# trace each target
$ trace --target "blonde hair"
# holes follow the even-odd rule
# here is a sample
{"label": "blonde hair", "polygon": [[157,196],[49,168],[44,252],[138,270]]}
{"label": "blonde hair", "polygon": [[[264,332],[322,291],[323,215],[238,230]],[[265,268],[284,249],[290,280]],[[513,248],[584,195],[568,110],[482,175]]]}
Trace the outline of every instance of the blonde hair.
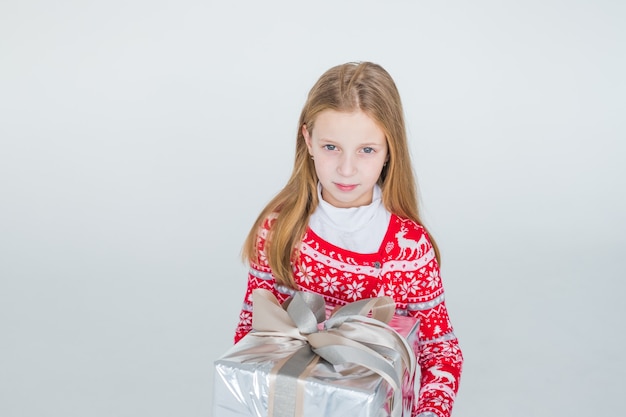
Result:
{"label": "blonde hair", "polygon": [[[244,261],[256,260],[258,233],[264,222],[271,216],[275,216],[265,246],[265,254],[276,281],[281,285],[297,288],[293,275],[293,262],[297,261],[299,244],[304,235],[310,217],[318,205],[317,185],[318,179],[303,136],[302,128],[305,124],[310,134],[315,127],[315,119],[321,112],[329,109],[342,112],[362,111],[378,123],[387,138],[389,159],[380,176],[378,183],[382,190],[382,201],[387,210],[401,217],[410,219],[423,226],[419,216],[416,183],[409,152],[402,104],[395,82],[384,68],[372,62],[351,62],[330,68],[318,80],[310,91],[300,116],[298,127],[294,166],[291,176],[284,188],[270,201],[257,218],[243,245],[242,256]],[[431,235],[431,239],[438,261],[440,258],[437,246]]]}

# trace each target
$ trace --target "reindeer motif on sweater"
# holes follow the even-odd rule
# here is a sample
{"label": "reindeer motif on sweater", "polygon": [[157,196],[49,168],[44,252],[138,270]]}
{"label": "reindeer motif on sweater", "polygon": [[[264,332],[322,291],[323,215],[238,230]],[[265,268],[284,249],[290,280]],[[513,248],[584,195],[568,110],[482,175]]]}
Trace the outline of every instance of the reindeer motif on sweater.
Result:
{"label": "reindeer motif on sweater", "polygon": [[400,248],[400,253],[399,255],[401,258],[406,257],[414,257],[420,253],[424,253],[427,247],[427,242],[419,242],[415,240],[409,239],[405,237],[409,230],[404,223],[403,225],[402,223],[400,231],[395,234],[398,244]]}

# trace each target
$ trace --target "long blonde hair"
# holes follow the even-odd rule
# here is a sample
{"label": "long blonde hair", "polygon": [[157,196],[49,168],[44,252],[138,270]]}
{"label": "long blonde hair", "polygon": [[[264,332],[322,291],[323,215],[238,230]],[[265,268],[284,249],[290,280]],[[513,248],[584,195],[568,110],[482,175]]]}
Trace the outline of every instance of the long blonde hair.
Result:
{"label": "long blonde hair", "polygon": [[[409,152],[402,104],[395,82],[384,68],[372,62],[351,62],[330,68],[318,80],[310,91],[301,113],[298,125],[294,167],[290,178],[285,186],[267,205],[258,216],[243,245],[242,256],[244,261],[256,260],[258,232],[269,216],[275,216],[265,247],[265,254],[275,279],[279,284],[297,288],[293,275],[292,263],[297,260],[299,244],[304,235],[310,217],[318,205],[317,185],[318,179],[303,136],[302,128],[305,124],[309,132],[313,131],[317,115],[328,109],[344,112],[362,111],[378,123],[387,138],[389,159],[380,176],[378,183],[382,190],[382,201],[387,210],[401,217],[408,218],[422,225],[419,215],[416,183]],[[430,236],[438,261],[439,251],[434,239]]]}

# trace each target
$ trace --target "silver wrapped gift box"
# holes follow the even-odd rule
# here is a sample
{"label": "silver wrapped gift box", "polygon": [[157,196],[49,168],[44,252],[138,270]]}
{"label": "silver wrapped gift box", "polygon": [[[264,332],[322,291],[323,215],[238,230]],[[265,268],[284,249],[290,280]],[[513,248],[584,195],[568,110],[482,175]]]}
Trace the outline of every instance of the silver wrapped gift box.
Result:
{"label": "silver wrapped gift box", "polygon": [[213,417],[409,417],[413,406],[416,374],[415,358],[412,347],[415,342],[418,324],[416,319],[394,315],[395,304],[390,297],[379,297],[355,302],[335,310],[329,314],[322,297],[315,294],[298,292],[281,306],[270,291],[256,290],[253,294],[253,331],[243,338],[214,363]]}

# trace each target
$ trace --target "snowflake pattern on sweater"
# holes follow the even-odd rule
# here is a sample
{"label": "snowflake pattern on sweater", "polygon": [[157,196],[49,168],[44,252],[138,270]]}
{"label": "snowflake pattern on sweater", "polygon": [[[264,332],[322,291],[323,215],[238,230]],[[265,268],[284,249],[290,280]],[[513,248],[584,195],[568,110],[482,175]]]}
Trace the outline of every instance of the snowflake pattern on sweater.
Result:
{"label": "snowflake pattern on sweater", "polygon": [[[361,299],[384,295],[392,297],[396,304],[396,314],[415,317],[420,320],[418,342],[414,347],[421,372],[419,395],[412,414],[417,417],[449,417],[459,385],[463,360],[462,353],[452,327],[444,301],[444,291],[434,250],[425,228],[410,220],[392,214],[387,232],[377,253],[365,254],[350,252],[326,242],[308,228],[301,243],[299,262],[294,267],[294,276],[300,290],[317,293],[323,296],[328,306],[343,305]],[[265,254],[265,243],[273,218],[268,218],[260,229],[257,247],[258,261],[250,265],[247,288],[234,340],[238,341],[251,330],[252,318],[252,290],[259,288],[271,290],[281,303],[295,291],[275,282]]]}

